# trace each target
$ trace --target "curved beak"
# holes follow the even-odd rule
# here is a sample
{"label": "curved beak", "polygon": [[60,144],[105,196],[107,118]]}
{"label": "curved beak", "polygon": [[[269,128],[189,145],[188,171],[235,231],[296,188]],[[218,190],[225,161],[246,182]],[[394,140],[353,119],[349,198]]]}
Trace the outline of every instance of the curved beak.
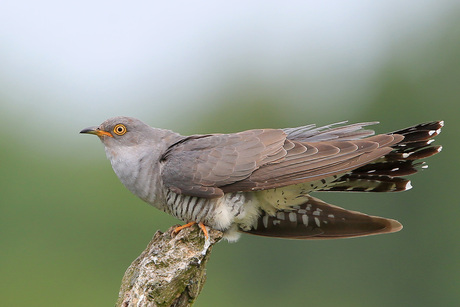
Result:
{"label": "curved beak", "polygon": [[85,134],[93,134],[99,136],[97,137],[107,136],[112,137],[114,136],[110,133],[106,131],[102,130],[101,131],[98,127],[94,126],[95,127],[89,127],[84,129],[80,131],[80,133]]}

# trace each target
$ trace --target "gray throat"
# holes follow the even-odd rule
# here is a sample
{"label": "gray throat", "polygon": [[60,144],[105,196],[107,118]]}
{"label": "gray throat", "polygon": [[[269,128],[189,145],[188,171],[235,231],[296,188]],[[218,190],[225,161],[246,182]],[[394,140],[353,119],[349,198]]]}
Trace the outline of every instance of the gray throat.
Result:
{"label": "gray throat", "polygon": [[169,147],[184,137],[169,130],[157,129],[153,128],[151,141],[134,146],[118,147],[115,152],[112,148],[105,147],[107,157],[110,161],[114,171],[124,185],[134,194],[143,200],[163,211],[165,206],[164,197],[163,184],[161,180],[162,166],[160,160],[163,155]]}

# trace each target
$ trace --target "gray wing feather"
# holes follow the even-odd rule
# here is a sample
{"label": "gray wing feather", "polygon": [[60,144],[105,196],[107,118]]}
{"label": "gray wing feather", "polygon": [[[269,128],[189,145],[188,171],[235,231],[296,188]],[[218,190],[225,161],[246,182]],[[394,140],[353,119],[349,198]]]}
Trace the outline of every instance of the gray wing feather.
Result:
{"label": "gray wing feather", "polygon": [[337,127],[335,127],[346,123],[346,121],[336,123],[316,128],[316,125],[309,125],[293,128],[286,128],[282,130],[287,133],[288,139],[303,142],[313,142],[333,140],[357,140],[374,134],[374,130],[364,130],[363,127],[371,125],[378,124],[378,122],[370,122],[358,123]]}
{"label": "gray wing feather", "polygon": [[344,173],[375,160],[388,153],[392,150],[391,145],[400,141],[404,138],[399,135],[378,135],[364,140],[346,141],[332,141],[316,143],[298,143],[294,142],[295,147],[288,151],[284,159],[278,162],[263,166],[256,170],[246,179],[221,188],[224,192],[249,191],[269,189],[284,186],[310,181],[317,180],[334,175]]}
{"label": "gray wing feather", "polygon": [[[231,134],[192,136],[182,140],[168,150],[163,159],[163,167],[162,176],[164,185],[176,193],[209,198],[219,197],[228,192],[263,190],[320,179],[354,169],[387,154],[392,150],[391,145],[401,141],[404,137],[400,135],[378,135],[361,140],[360,138],[370,134],[361,128],[371,123],[361,123],[340,127],[332,128],[332,125],[314,129],[310,126],[304,126],[310,128],[286,129],[266,129],[252,130]],[[319,139],[328,139],[327,141],[315,142]],[[313,141],[305,142],[306,138]]]}
{"label": "gray wing feather", "polygon": [[212,198],[222,196],[223,192],[219,187],[227,185],[247,178],[258,168],[262,165],[275,162],[285,156],[286,152],[283,146],[287,135],[281,130],[267,129],[259,130],[251,130],[233,134],[211,135],[201,137],[193,136],[170,149],[164,159],[164,165],[162,173],[163,184],[175,192],[195,196]]}

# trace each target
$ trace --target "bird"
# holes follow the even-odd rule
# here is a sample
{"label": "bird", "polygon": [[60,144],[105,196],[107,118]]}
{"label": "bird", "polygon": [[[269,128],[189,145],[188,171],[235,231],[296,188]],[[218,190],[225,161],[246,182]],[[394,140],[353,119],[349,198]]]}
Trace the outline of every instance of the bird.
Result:
{"label": "bird", "polygon": [[207,238],[207,227],[223,232],[225,238],[230,242],[237,241],[242,233],[271,237],[291,239],[323,239],[348,238],[396,232],[402,229],[402,225],[394,219],[373,216],[335,206],[310,195],[314,192],[333,191],[342,192],[391,192],[404,191],[412,188],[411,183],[406,177],[428,166],[421,160],[436,154],[443,148],[431,144],[444,126],[444,121],[427,122],[389,133],[377,134],[367,127],[379,122],[366,122],[349,124],[345,121],[320,127],[312,124],[294,128],[276,129],[257,129],[225,134],[205,134],[185,136],[169,130],[151,127],[137,118],[119,116],[108,119],[98,126],[83,129],[79,133],[97,135],[102,142],[107,156],[115,173],[127,189],[144,201],[186,223],[176,228],[176,232],[197,223]]}

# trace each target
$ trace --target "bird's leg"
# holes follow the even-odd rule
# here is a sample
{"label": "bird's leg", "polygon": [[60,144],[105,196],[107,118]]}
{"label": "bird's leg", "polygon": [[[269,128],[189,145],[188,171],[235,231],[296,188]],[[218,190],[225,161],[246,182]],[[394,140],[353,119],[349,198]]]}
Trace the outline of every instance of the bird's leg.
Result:
{"label": "bird's leg", "polygon": [[207,241],[209,238],[207,230],[204,224],[200,222],[199,224],[198,224],[200,228],[203,232]]}
{"label": "bird's leg", "polygon": [[[176,234],[183,229],[186,228],[193,226],[193,225],[197,223],[193,221],[184,225],[176,227],[173,232]],[[198,225],[203,232],[206,239],[208,239],[209,238],[207,230],[203,223],[199,222]]]}
{"label": "bird's leg", "polygon": [[176,234],[183,229],[186,228],[193,226],[193,225],[197,223],[193,221],[191,222],[190,222],[184,225],[176,227],[174,230],[175,235]]}

